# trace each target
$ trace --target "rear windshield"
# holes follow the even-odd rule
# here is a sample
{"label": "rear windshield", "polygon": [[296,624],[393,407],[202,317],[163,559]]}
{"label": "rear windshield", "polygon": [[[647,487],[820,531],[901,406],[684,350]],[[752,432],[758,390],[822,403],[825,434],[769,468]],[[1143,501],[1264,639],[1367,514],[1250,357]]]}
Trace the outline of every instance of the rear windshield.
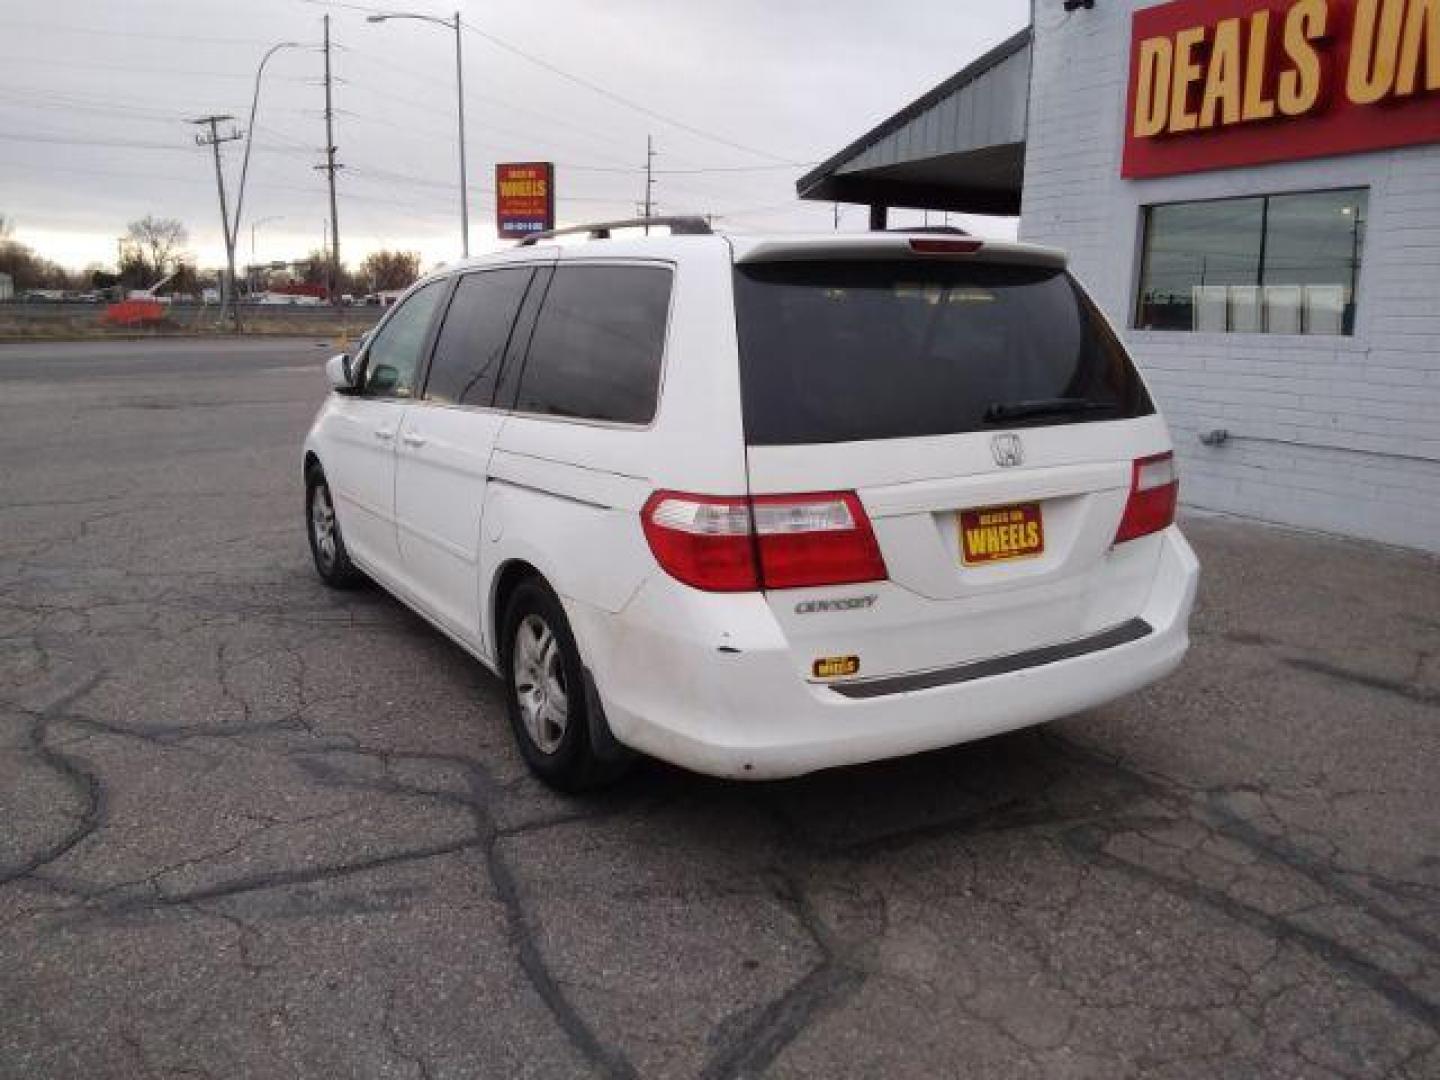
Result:
{"label": "rear windshield", "polygon": [[736,294],[746,435],[750,445],[783,445],[915,437],[1028,426],[1127,419],[1153,413],[1153,406],[1125,351],[1091,303],[1063,270],[990,264],[900,261],[892,262],[774,262],[737,266]]}

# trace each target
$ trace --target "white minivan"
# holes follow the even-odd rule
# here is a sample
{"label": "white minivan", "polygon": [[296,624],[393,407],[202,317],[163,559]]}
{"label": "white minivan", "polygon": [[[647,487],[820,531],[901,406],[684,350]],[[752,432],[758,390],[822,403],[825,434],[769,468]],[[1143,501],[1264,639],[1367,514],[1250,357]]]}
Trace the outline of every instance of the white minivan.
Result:
{"label": "white minivan", "polygon": [[927,232],[758,237],[714,235],[701,220],[675,218],[664,235],[619,236],[623,222],[530,238],[514,249],[456,264],[419,282],[391,309],[355,356],[333,357],[327,369],[333,387],[305,442],[306,521],[318,573],[334,587],[372,577],[504,679],[513,733],[530,768],[551,785],[572,790],[614,777],[639,752],[723,778],[777,778],[948,746],[1084,710],[1146,685],[1176,668],[1186,650],[1198,563],[1174,522],[1178,485],[1169,432],[1118,337],[1054,250]]}

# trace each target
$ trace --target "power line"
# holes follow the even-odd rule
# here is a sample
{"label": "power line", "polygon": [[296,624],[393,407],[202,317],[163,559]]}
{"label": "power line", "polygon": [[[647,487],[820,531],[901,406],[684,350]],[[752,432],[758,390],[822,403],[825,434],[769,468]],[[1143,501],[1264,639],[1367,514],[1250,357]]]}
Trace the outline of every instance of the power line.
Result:
{"label": "power line", "polygon": [[[90,71],[99,70],[135,74],[162,74],[155,67],[136,67],[125,65],[105,64],[92,61],[70,61],[58,60],[48,57],[26,57],[0,56],[0,61],[7,65],[15,64],[41,66],[48,68],[66,68]],[[249,74],[209,71],[180,70],[166,67],[163,71],[164,75],[210,79],[242,80],[248,82],[253,76]],[[283,81],[302,83],[303,79],[283,77]]]}
{"label": "power line", "polygon": [[[472,23],[462,21],[463,28],[495,46],[520,58],[531,64],[614,103],[697,137],[758,157],[767,158],[773,162],[791,164],[783,157],[739,142],[698,127],[637,102],[583,76],[573,73],[494,34]],[[369,14],[384,14],[386,10],[373,6],[339,0],[302,0],[302,2],[321,6],[338,8]]]}
{"label": "power line", "polygon": [[[144,142],[136,140],[83,138],[45,133],[14,133],[0,132],[0,140],[4,141],[105,148],[137,149],[151,151],[189,153],[191,148],[181,145],[156,142]],[[260,148],[272,152],[309,154],[311,150],[282,146],[272,146],[261,144]]]}
{"label": "power line", "polygon": [[32,30],[47,33],[65,33],[103,37],[109,39],[120,37],[198,43],[233,45],[269,45],[269,41],[260,39],[238,38],[228,38],[160,33],[148,31],[134,31],[55,24],[40,24],[21,22],[7,22],[2,25],[9,30]]}
{"label": "power line", "polygon": [[622,106],[703,139],[779,163],[786,160],[780,156],[707,131],[660,112],[608,89],[584,77],[572,73],[506,41],[474,24],[464,23],[465,28],[498,47],[517,56],[538,67]]}

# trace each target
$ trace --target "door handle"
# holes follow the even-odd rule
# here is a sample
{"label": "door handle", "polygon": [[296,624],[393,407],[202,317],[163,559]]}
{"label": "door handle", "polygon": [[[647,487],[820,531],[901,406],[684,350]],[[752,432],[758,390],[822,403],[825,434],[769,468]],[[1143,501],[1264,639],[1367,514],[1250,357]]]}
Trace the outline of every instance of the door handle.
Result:
{"label": "door handle", "polygon": [[411,432],[407,432],[401,436],[403,442],[407,445],[413,447],[420,447],[426,444],[427,438],[422,435]]}
{"label": "door handle", "polygon": [[374,438],[384,441],[388,441],[393,440],[395,433],[395,429],[378,428],[373,431]]}

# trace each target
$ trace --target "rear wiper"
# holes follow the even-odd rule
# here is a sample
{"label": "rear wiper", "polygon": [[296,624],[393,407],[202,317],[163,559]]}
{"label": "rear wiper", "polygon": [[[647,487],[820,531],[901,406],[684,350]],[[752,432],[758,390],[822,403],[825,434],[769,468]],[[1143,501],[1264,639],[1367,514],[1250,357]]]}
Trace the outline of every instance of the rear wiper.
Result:
{"label": "rear wiper", "polygon": [[1062,397],[989,404],[985,410],[983,420],[987,423],[1007,423],[1012,421],[1051,416],[1061,416],[1100,411],[1114,411],[1119,407],[1114,403],[1095,401],[1083,398]]}

